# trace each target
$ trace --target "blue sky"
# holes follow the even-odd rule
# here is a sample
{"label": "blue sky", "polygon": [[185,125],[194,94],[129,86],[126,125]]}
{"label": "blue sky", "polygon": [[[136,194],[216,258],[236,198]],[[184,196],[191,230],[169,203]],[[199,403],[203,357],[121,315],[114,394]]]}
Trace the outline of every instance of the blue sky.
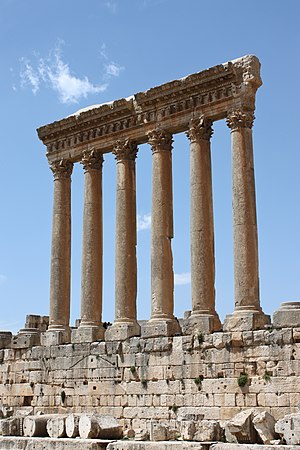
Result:
{"label": "blue sky", "polygon": [[[23,327],[26,314],[49,314],[49,277],[53,180],[45,156],[45,149],[36,134],[36,128],[64,117],[83,107],[125,97],[154,86],[250,53],[258,56],[261,62],[263,85],[257,93],[256,116],[254,127],[254,142],[259,240],[261,303],[265,312],[272,314],[283,301],[300,301],[300,225],[299,88],[300,1],[296,0],[281,1],[277,0],[217,0],[210,2],[199,0],[75,0],[0,0],[1,175],[0,180],[1,214],[0,219],[0,329],[16,331]],[[217,310],[222,318],[233,310],[233,263],[232,252],[230,132],[223,121],[214,124],[212,147],[215,226]],[[191,307],[189,276],[190,269],[189,234],[189,149],[187,137],[181,134],[174,137],[173,168],[175,237],[173,241],[175,280],[175,312],[179,317]],[[150,255],[151,149],[144,144],[139,150],[137,165],[137,196],[139,220],[138,243],[138,318],[150,318]],[[115,160],[108,154],[104,164],[104,294],[103,319],[113,321],[114,314]],[[75,165],[72,186],[72,322],[79,316],[83,186],[82,165]]]}

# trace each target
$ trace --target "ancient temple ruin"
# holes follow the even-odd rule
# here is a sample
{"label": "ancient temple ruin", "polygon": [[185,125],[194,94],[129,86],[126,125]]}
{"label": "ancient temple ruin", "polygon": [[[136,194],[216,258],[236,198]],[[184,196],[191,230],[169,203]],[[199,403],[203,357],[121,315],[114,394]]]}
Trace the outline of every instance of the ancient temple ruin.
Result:
{"label": "ancient temple ruin", "polygon": [[[1,355],[1,403],[14,411],[30,409],[34,413],[56,414],[85,413],[112,414],[124,432],[155,441],[182,439],[191,444],[162,448],[205,448],[192,442],[214,441],[274,443],[281,432],[286,444],[300,444],[300,418],[297,407],[300,401],[300,308],[297,302],[284,303],[271,320],[261,309],[259,294],[258,248],[252,134],[256,91],[261,85],[259,60],[254,56],[246,56],[116,101],[83,109],[71,116],[38,129],[39,137],[47,147],[47,156],[54,178],[54,187],[49,317],[28,316],[25,327],[15,336],[4,332],[0,333]],[[210,143],[214,121],[226,120],[232,141],[232,186],[235,300],[233,312],[221,323],[215,307],[215,274],[214,229]],[[174,317],[174,282],[172,248],[173,229],[172,152],[173,135],[184,132],[190,143],[190,159],[191,313],[182,319]],[[135,169],[138,147],[147,142],[152,152],[151,294],[151,317],[141,323],[137,320],[136,201]],[[115,154],[117,178],[116,200],[115,297],[115,321],[107,329],[103,326],[102,307],[103,258],[102,221],[102,179],[103,161],[107,153]],[[83,164],[84,197],[81,293],[81,316],[76,327],[70,325],[71,175],[75,163]],[[134,443],[109,444],[108,449],[135,449]],[[293,416],[280,425],[280,420],[287,414]],[[215,450],[222,450],[224,444],[217,444]],[[298,431],[293,434],[294,422]]]}

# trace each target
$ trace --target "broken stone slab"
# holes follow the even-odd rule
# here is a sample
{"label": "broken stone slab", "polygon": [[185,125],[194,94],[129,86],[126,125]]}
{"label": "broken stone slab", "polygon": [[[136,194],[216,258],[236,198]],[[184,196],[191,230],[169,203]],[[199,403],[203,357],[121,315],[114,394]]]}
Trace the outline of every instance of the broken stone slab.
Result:
{"label": "broken stone slab", "polygon": [[31,438],[27,437],[0,437],[0,449],[11,450],[80,450],[106,450],[107,444],[111,441],[93,440],[87,440],[63,438],[59,439],[55,439],[47,437],[38,438],[36,437]]}
{"label": "broken stone slab", "polygon": [[46,414],[48,415],[40,415],[28,416],[24,418],[23,426],[23,430],[24,436],[29,437],[44,437],[48,435],[47,430],[47,421],[55,416],[56,415],[50,414]]}
{"label": "broken stone slab", "polygon": [[23,434],[23,426],[22,428],[23,422],[23,418],[19,417],[13,417],[9,418],[3,419],[0,422],[0,434],[4,436],[22,436]]}
{"label": "broken stone slab", "polygon": [[286,443],[290,445],[300,445],[300,413],[294,413],[285,416],[281,419],[275,424],[275,430],[278,434],[282,435]]}
{"label": "broken stone slab", "polygon": [[193,440],[196,430],[196,428],[195,421],[191,420],[182,420],[180,423],[180,434],[182,439],[185,440],[189,441]]}
{"label": "broken stone slab", "polygon": [[193,437],[193,440],[201,442],[205,442],[220,441],[224,440],[224,433],[221,427],[219,422],[214,420],[202,420],[198,422],[197,422],[195,426],[195,433]]}
{"label": "broken stone slab", "polygon": [[69,414],[66,419],[65,425],[67,437],[72,438],[79,436],[79,421],[82,414]]}
{"label": "broken stone slab", "polygon": [[13,410],[10,406],[6,405],[1,405],[0,408],[0,418],[8,418],[12,416],[13,416]]}
{"label": "broken stone slab", "polygon": [[179,435],[178,431],[174,429],[169,427],[167,424],[163,424],[159,422],[156,422],[152,421],[150,425],[150,441],[162,441],[175,440],[178,436]]}
{"label": "broken stone slab", "polygon": [[66,437],[66,428],[65,424],[67,416],[68,415],[55,415],[55,416],[49,419],[48,419],[46,427],[49,437],[54,438],[59,438]]}
{"label": "broken stone slab", "polygon": [[230,420],[226,422],[225,427],[225,436],[227,441],[231,443],[257,443],[257,433],[252,423],[252,419],[256,409],[251,409],[243,410],[235,416]]}
{"label": "broken stone slab", "polygon": [[[196,442],[171,441],[164,441],[154,442],[150,441],[139,443],[141,442],[129,441],[118,441],[110,443],[107,447],[107,450],[207,450],[209,445]],[[278,450],[273,448],[272,450]]]}
{"label": "broken stone slab", "polygon": [[276,432],[275,431],[275,424],[276,422],[274,417],[266,411],[262,411],[261,413],[254,413],[254,416],[252,420],[253,425],[257,432],[261,440],[264,444],[271,444],[271,440],[272,441],[276,440],[277,436]]}
{"label": "broken stone slab", "polygon": [[120,439],[122,436],[122,428],[119,424],[117,420],[112,416],[106,415],[88,414],[80,416],[79,425],[79,434],[81,438],[86,439],[93,439],[97,438],[106,439]]}
{"label": "broken stone slab", "polygon": [[135,432],[135,440],[138,441],[146,441],[150,439],[149,433],[146,429],[142,428],[139,428],[134,430]]}
{"label": "broken stone slab", "polygon": [[126,429],[123,433],[123,438],[126,439],[134,439],[135,437],[135,433],[134,429],[130,428],[128,429]]}
{"label": "broken stone slab", "polygon": [[210,446],[208,450],[299,450],[299,447],[295,445],[271,445],[249,444],[243,444],[221,443],[217,443]]}

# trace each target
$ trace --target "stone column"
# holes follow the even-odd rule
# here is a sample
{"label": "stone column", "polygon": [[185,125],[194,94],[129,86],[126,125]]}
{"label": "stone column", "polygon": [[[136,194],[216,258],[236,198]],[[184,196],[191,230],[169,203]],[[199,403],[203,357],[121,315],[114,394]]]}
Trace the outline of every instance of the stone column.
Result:
{"label": "stone column", "polygon": [[252,128],[254,116],[252,111],[235,110],[228,113],[227,124],[231,130],[232,152],[232,189],[233,223],[234,266],[235,309],[233,314],[225,318],[224,330],[249,330],[261,328],[270,321],[269,316],[264,315],[260,306],[259,289],[258,252],[255,188],[252,133]]}
{"label": "stone column", "polygon": [[153,336],[170,336],[180,332],[179,323],[173,314],[174,306],[174,285],[173,262],[171,243],[173,236],[173,210],[172,187],[172,135],[162,130],[153,130],[148,134],[149,142],[152,147],[152,205],[151,228],[151,281],[152,301],[151,305],[152,309],[151,318],[142,328],[142,336],[148,337]]}
{"label": "stone column", "polygon": [[202,116],[191,120],[189,129],[187,135],[190,141],[190,171],[191,193],[191,221],[190,225],[191,235],[191,278],[192,300],[192,311],[189,320],[189,331],[206,333],[210,333],[221,328],[221,324],[218,316],[215,310],[215,272],[214,239],[213,207],[212,192],[211,154],[210,149],[210,139],[213,133],[212,126],[212,122]]}
{"label": "stone column", "polygon": [[72,342],[90,342],[104,338],[104,329],[102,325],[102,258],[103,254],[102,243],[102,173],[103,157],[102,153],[91,150],[83,153],[82,161],[84,172],[84,200],[83,223],[82,258],[81,299],[81,321],[78,330],[73,330],[72,335]]}
{"label": "stone column", "polygon": [[140,327],[137,322],[136,304],[137,288],[136,231],[136,187],[135,162],[138,149],[136,144],[128,140],[123,141],[117,141],[113,150],[117,163],[116,216],[116,238],[115,261],[115,320],[113,326],[108,329],[105,336],[106,340],[124,340],[131,337],[140,335]]}
{"label": "stone column", "polygon": [[73,167],[73,163],[63,160],[52,162],[50,166],[54,176],[54,190],[52,232],[51,267],[50,282],[50,308],[48,334],[49,343],[62,343],[69,342],[70,336],[69,324],[70,314],[70,283],[71,261],[71,176]]}

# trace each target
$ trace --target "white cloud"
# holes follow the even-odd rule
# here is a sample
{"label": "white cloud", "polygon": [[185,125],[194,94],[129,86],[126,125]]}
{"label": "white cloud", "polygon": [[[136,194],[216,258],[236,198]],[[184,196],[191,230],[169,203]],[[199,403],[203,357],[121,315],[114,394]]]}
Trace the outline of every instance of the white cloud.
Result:
{"label": "white cloud", "polygon": [[[61,47],[63,43],[61,40],[54,50],[52,50],[47,58],[40,58],[34,66],[28,59],[21,58],[21,70],[20,75],[22,87],[29,86],[34,94],[38,92],[42,85],[49,87],[58,94],[60,102],[65,104],[70,103],[77,103],[81,98],[85,98],[91,94],[97,94],[106,90],[108,86],[108,80],[112,77],[118,77],[124,68],[116,63],[108,61],[105,44],[102,45],[100,53],[106,62],[103,66],[103,78],[105,82],[98,84],[94,84],[89,80],[87,76],[77,77],[71,70],[67,62],[63,62]],[[37,60],[38,56],[35,52],[35,57]]]}
{"label": "white cloud", "polygon": [[20,75],[21,79],[21,87],[25,87],[26,85],[30,85],[33,93],[36,94],[39,89],[40,83],[40,77],[38,72],[34,69],[33,68],[29,62],[29,61],[24,58],[21,58],[21,61],[22,67]]}
{"label": "white cloud", "polygon": [[118,63],[110,62],[109,64],[105,64],[105,67],[106,75],[111,76],[118,77],[120,74],[123,69],[124,71],[124,67],[117,64]]}
{"label": "white cloud", "polygon": [[182,273],[174,274],[174,284],[177,285],[183,285],[190,284],[191,282],[191,273],[189,272],[187,273]]}
{"label": "white cloud", "polygon": [[5,284],[7,280],[7,276],[6,276],[2,274],[0,274],[0,286]]}
{"label": "white cloud", "polygon": [[150,229],[151,225],[151,213],[149,213],[147,214],[142,215],[138,214],[137,217],[137,230],[140,231]]}

